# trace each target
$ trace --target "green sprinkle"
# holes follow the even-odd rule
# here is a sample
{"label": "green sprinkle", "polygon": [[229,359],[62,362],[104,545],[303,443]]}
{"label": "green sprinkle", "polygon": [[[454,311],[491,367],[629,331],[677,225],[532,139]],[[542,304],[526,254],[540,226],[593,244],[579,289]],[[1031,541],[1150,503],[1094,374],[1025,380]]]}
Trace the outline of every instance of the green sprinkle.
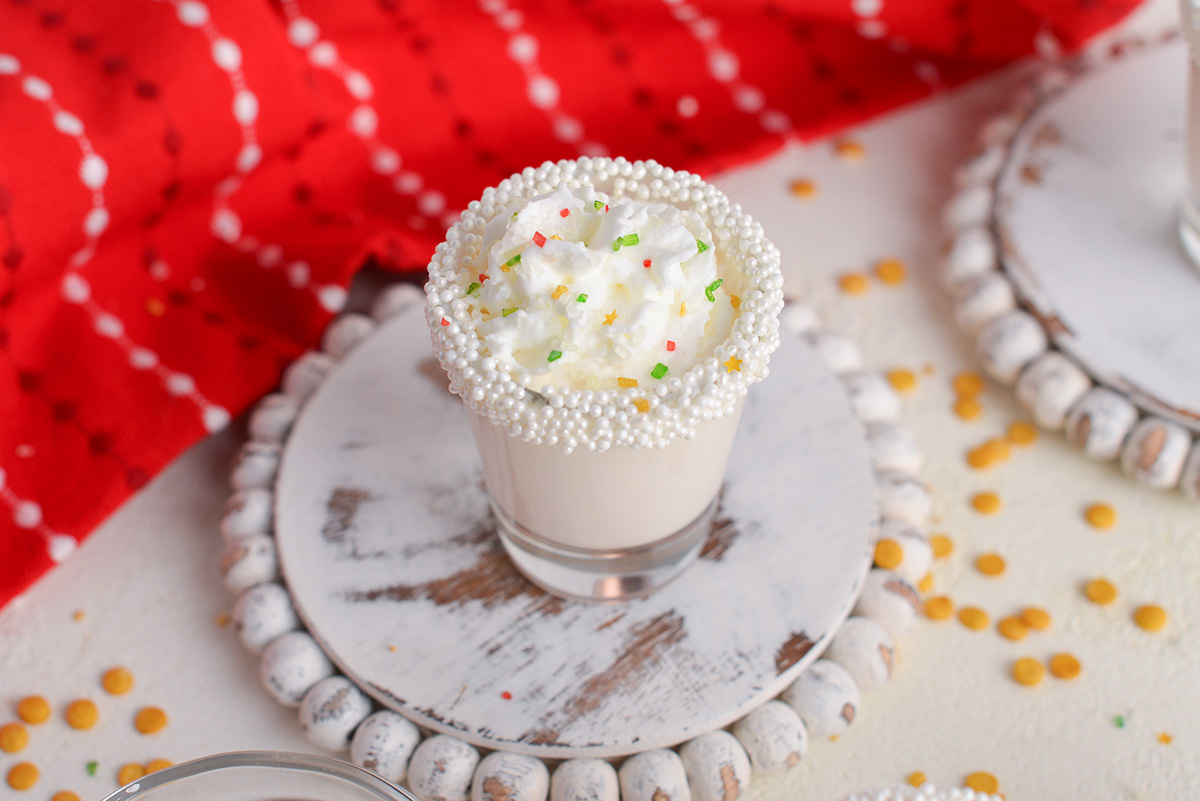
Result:
{"label": "green sprinkle", "polygon": [[724,279],[717,279],[705,289],[706,298],[711,302],[715,302],[715,298],[714,291],[722,285]]}
{"label": "green sprinkle", "polygon": [[96,775],[99,763],[94,760],[86,763],[85,768],[88,775],[93,777]]}
{"label": "green sprinkle", "polygon": [[699,253],[703,253],[709,249],[709,245],[698,239],[697,238],[696,242]]}
{"label": "green sprinkle", "polygon": [[1117,729],[1122,729],[1125,727],[1125,719],[1123,715],[1118,715],[1113,718],[1113,722]]}
{"label": "green sprinkle", "polygon": [[518,217],[519,212],[514,212],[509,219],[515,221]]}
{"label": "green sprinkle", "polygon": [[517,254],[506,262],[505,266],[511,267],[521,262],[521,254]]}
{"label": "green sprinkle", "polygon": [[468,287],[465,294],[469,295],[475,292],[480,289],[481,285],[477,282],[472,282]]}
{"label": "green sprinkle", "polygon": [[502,309],[502,317],[506,317],[518,310],[516,307],[511,308]]}
{"label": "green sprinkle", "polygon": [[594,209],[598,209],[602,208],[605,204],[601,201],[599,200],[595,200],[594,203]]}
{"label": "green sprinkle", "polygon": [[575,299],[581,303],[586,302],[588,298],[588,294],[582,293]]}
{"label": "green sprinkle", "polygon": [[547,361],[550,362],[554,362],[562,356],[561,352],[557,350],[552,350],[549,355]]}
{"label": "green sprinkle", "polygon": [[661,379],[668,371],[668,367],[664,364],[658,363],[651,372],[651,376],[656,379]]}
{"label": "green sprinkle", "polygon": [[620,237],[613,242],[613,250],[618,251],[623,246],[630,246],[639,244],[639,237],[637,233],[632,234]]}

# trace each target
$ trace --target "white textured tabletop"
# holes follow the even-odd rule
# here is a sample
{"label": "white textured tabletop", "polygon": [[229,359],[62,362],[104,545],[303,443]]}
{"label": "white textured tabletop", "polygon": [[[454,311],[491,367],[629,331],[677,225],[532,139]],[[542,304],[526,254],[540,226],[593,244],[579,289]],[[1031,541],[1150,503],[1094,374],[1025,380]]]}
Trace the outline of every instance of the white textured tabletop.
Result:
{"label": "white textured tabletop", "polygon": [[[935,493],[935,523],[956,545],[953,555],[935,564],[933,592],[988,611],[994,626],[975,632],[955,621],[923,622],[900,642],[901,660],[892,681],[865,696],[861,715],[837,742],[814,742],[800,766],[782,778],[756,781],[751,801],[798,798],[831,801],[853,790],[899,783],[918,769],[939,786],[957,786],[972,771],[992,772],[1009,800],[1193,798],[1200,783],[1200,592],[1200,509],[1177,493],[1151,494],[1122,477],[1114,466],[1089,463],[1058,436],[1046,435],[987,472],[968,469],[963,453],[1024,416],[1006,389],[988,384],[981,417],[968,423],[952,415],[951,376],[974,366],[968,339],[953,327],[949,302],[933,277],[942,236],[939,219],[956,159],[968,150],[980,120],[1003,106],[1023,67],[904,110],[849,134],[866,149],[860,164],[838,157],[829,142],[793,149],[717,181],[760,220],[784,252],[788,293],[812,301],[826,322],[856,337],[871,367],[913,369],[919,384],[904,400],[905,418],[926,451],[926,478]],[[62,788],[96,800],[114,789],[119,765],[163,757],[177,762],[211,752],[250,748],[309,750],[294,717],[258,687],[257,663],[217,621],[232,603],[220,579],[217,522],[228,488],[228,468],[243,433],[237,425],[190,450],[93,535],[77,555],[0,614],[0,725],[10,719],[14,700],[31,693],[47,696],[59,712],[74,698],[91,697],[100,706],[101,722],[89,732],[70,730],[59,715],[31,730],[31,745],[18,755],[0,754],[0,777],[20,759],[38,763],[44,777],[35,790],[18,794],[0,783],[0,799],[46,799]],[[1036,688],[1021,687],[1009,677],[1013,660],[1026,655],[1044,661],[1057,652],[1071,652],[1082,662],[1082,674],[1071,682],[1048,677]],[[909,281],[894,287],[874,281],[863,296],[840,293],[835,276],[898,257],[909,266]],[[1053,628],[1012,643],[996,634],[994,622],[1026,605],[1043,606],[1053,615]],[[1131,610],[1148,601],[1162,604],[1171,616],[1166,630],[1150,634],[1133,625]],[[136,710],[151,704],[167,710],[171,725],[155,736],[138,735],[131,724]],[[108,696],[98,684],[104,668],[126,665],[137,679],[129,696]],[[1159,30],[1171,17],[1173,3],[1163,0],[1141,11],[1125,29]],[[1081,517],[1084,507],[1100,500],[1117,508],[1120,521],[1107,532],[1089,527]],[[1083,597],[1082,583],[1104,575],[1120,590],[1111,606],[1093,605]],[[994,550],[1009,566],[1003,576],[987,579],[973,568],[975,555]],[[972,511],[969,496],[984,489],[999,493],[1004,509],[990,518]],[[790,195],[788,185],[799,177],[811,180],[819,191],[807,201]]]}

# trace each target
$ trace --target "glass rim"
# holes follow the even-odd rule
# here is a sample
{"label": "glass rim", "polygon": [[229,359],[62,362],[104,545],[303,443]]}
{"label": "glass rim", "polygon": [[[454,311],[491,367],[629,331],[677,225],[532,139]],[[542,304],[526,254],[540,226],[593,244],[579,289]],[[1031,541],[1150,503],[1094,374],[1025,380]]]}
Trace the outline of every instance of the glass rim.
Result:
{"label": "glass rim", "polygon": [[356,788],[372,792],[384,801],[420,801],[412,793],[391,783],[364,769],[339,759],[311,754],[281,751],[253,750],[220,753],[201,757],[154,772],[127,785],[106,796],[102,801],[114,801],[134,799],[177,782],[205,775],[219,770],[258,767],[283,769],[344,780]]}

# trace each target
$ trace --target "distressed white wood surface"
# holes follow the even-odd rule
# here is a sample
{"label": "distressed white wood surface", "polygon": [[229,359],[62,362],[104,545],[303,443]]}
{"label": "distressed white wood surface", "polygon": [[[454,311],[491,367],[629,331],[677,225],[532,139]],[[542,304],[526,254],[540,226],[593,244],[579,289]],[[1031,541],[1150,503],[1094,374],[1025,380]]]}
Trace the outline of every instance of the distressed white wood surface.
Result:
{"label": "distressed white wood surface", "polygon": [[298,612],[338,666],[379,702],[436,731],[456,735],[477,745],[545,757],[613,756],[675,744],[738,719],[779,692],[819,653],[853,606],[870,562],[877,511],[875,481],[862,425],[852,414],[840,383],[800,338],[789,334],[772,362],[771,377],[750,394],[733,454],[716,530],[699,562],[677,581],[648,599],[607,606],[565,602],[541,592],[514,571],[494,535],[465,413],[430,354],[422,309],[412,309],[384,323],[337,366],[304,409],[285,447],[277,489],[276,532],[280,561]]}
{"label": "distressed white wood surface", "polygon": [[1176,208],[1185,186],[1183,142],[1187,60],[1184,43],[1178,40],[1126,55],[1080,76],[1033,112],[1015,138],[1009,158],[998,182],[996,227],[1001,243],[1001,260],[1022,299],[1035,310],[1056,346],[1077,360],[1097,381],[1131,395],[1142,408],[1200,431],[1200,277],[1184,256],[1176,231]]}

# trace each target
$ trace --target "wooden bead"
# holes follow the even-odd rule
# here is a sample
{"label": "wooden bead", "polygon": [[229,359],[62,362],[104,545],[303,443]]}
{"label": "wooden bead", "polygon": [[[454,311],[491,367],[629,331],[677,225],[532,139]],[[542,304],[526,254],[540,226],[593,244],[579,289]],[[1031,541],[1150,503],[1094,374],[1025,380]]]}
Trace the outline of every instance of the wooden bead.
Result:
{"label": "wooden bead", "polygon": [[353,313],[348,313],[341,315],[328,325],[322,337],[322,350],[337,359],[342,359],[360,341],[375,328],[375,320],[365,315]]}
{"label": "wooden bead", "polygon": [[900,406],[898,395],[882,375],[874,371],[853,371],[840,376],[847,393],[852,410],[859,419],[866,423],[888,422],[893,424],[899,418]]}
{"label": "wooden bead", "polygon": [[881,686],[890,677],[894,660],[894,648],[892,639],[879,623],[861,616],[852,616],[846,620],[833,639],[826,653],[826,657],[844,667],[861,689],[868,690]]}
{"label": "wooden bead", "polygon": [[227,543],[249,536],[271,534],[274,497],[270,490],[260,487],[252,487],[235,492],[225,504],[220,530]]}
{"label": "wooden bead", "polygon": [[811,737],[826,738],[842,733],[855,719],[860,702],[860,691],[852,676],[840,665],[823,657],[810,665],[782,694],[781,699],[795,710],[804,722]]}
{"label": "wooden bead", "polygon": [[269,488],[273,486],[277,474],[281,456],[281,447],[279,443],[267,440],[250,440],[240,450],[230,477],[232,485],[237,490],[256,487]]}
{"label": "wooden bead", "polygon": [[833,373],[840,374],[863,369],[863,358],[860,348],[850,337],[840,333],[828,331],[821,331],[809,335],[808,339],[814,349]]}
{"label": "wooden bead", "polygon": [[472,778],[480,759],[479,751],[460,739],[444,735],[434,735],[417,746],[408,767],[408,787],[423,801],[467,801],[470,793]]}
{"label": "wooden bead", "polygon": [[1117,458],[1126,439],[1138,419],[1138,410],[1125,396],[1103,387],[1094,387],[1087,391],[1068,413],[1065,425],[1065,434],[1068,441],[1091,458],[1100,461],[1109,461]]}
{"label": "wooden bead", "polygon": [[617,773],[613,766],[604,760],[580,758],[563,761],[555,770],[551,779],[549,801],[619,801],[619,782]]}
{"label": "wooden bead", "polygon": [[1191,437],[1185,429],[1178,425],[1158,418],[1150,417],[1142,420],[1135,426],[1125,443],[1120,458],[1121,470],[1144,485],[1156,489],[1166,489],[1176,486],[1180,480],[1185,460],[1192,445]]}
{"label": "wooden bead", "polygon": [[1017,310],[1007,313],[984,325],[980,331],[976,343],[977,354],[988,373],[1002,383],[1012,383],[1022,368],[1046,350],[1049,345],[1045,332],[1035,318],[1023,311]]}
{"label": "wooden bead", "polygon": [[981,226],[961,230],[947,247],[941,266],[941,280],[945,286],[953,288],[978,278],[994,271],[997,265],[996,247],[990,231]]}
{"label": "wooden bead", "polygon": [[980,148],[959,165],[955,172],[955,183],[960,189],[979,184],[991,182],[998,174],[1004,163],[1006,152],[1004,148],[996,146],[989,146]]}
{"label": "wooden bead", "polygon": [[920,615],[922,607],[920,595],[916,588],[892,571],[877,568],[871,570],[864,581],[863,588],[854,610],[854,614],[869,618],[882,626],[894,640],[911,630]]}
{"label": "wooden bead", "polygon": [[873,463],[877,470],[888,470],[902,473],[915,474],[919,472],[923,463],[922,453],[916,439],[908,429],[887,423],[873,423],[866,426],[866,433]]}
{"label": "wooden bead", "polygon": [[248,428],[250,436],[255,440],[262,440],[282,443],[287,437],[298,412],[299,404],[295,399],[279,393],[266,395],[256,406],[249,419]]}
{"label": "wooden bead", "polygon": [[300,725],[309,741],[319,747],[334,751],[342,751],[348,747],[352,732],[371,713],[371,700],[345,676],[331,676],[318,682],[306,693],[300,705],[299,715]]}
{"label": "wooden bead", "polygon": [[918,527],[906,521],[892,518],[885,518],[880,526],[879,539],[889,539],[901,546],[902,558],[899,564],[890,569],[910,584],[915,585],[929,572],[933,559],[933,549],[926,534]]}
{"label": "wooden bead", "polygon": [[782,773],[799,764],[806,750],[808,742],[808,733],[803,721],[794,709],[781,701],[774,700],[766,703],[743,718],[734,725],[733,733],[747,752],[754,772],[766,775]]}
{"label": "wooden bead", "polygon": [[222,559],[222,569],[225,583],[228,589],[235,594],[255,585],[267,582],[277,581],[280,577],[274,539],[263,535],[252,535],[227,544]]}
{"label": "wooden bead", "polygon": [[962,188],[948,203],[943,212],[943,224],[946,231],[952,233],[963,229],[984,227],[989,222],[994,202],[994,194],[991,185],[984,183],[979,183]]}
{"label": "wooden bead", "polygon": [[403,281],[399,281],[388,286],[379,292],[370,309],[371,316],[378,322],[382,322],[407,308],[417,305],[424,305],[426,298],[425,293],[416,285]]}
{"label": "wooden bead", "polygon": [[1054,431],[1061,430],[1064,426],[1068,411],[1077,403],[1092,385],[1091,381],[1085,373],[1071,361],[1057,351],[1049,351],[1039,356],[1022,370],[1017,380],[1015,391],[1018,399],[1032,414],[1036,423],[1043,428]]}
{"label": "wooden bead", "polygon": [[1011,285],[1005,277],[995,270],[982,274],[958,286],[955,292],[955,318],[958,325],[964,332],[974,335],[987,323],[1016,308],[1016,299]]}
{"label": "wooden bead", "polygon": [[752,770],[748,754],[735,737],[727,731],[717,730],[699,736],[681,746],[679,751],[695,801],[734,801],[744,795],[749,785]]}
{"label": "wooden bead", "polygon": [[260,681],[271,696],[286,707],[298,707],[306,693],[319,681],[332,675],[334,671],[333,665],[313,638],[306,631],[292,631],[279,636],[267,646],[260,657],[259,668]]}
{"label": "wooden bead", "polygon": [[317,351],[307,351],[284,370],[281,385],[284,394],[302,403],[316,391],[337,361],[328,354]]}
{"label": "wooden bead", "polygon": [[682,760],[676,752],[668,749],[657,749],[628,757],[620,767],[619,778],[621,801],[691,801],[692,794]]}
{"label": "wooden bead", "polygon": [[918,526],[924,525],[928,519],[932,508],[932,501],[928,488],[918,479],[912,476],[890,471],[879,471],[878,482],[880,506],[884,516],[897,519]]}
{"label": "wooden bead", "polygon": [[417,726],[407,719],[392,710],[380,710],[367,717],[356,729],[350,744],[350,758],[353,763],[373,772],[394,783],[404,781],[409,761],[421,739]]}
{"label": "wooden bead", "polygon": [[1193,445],[1186,462],[1181,477],[1181,487],[1185,494],[1194,500],[1200,500],[1200,438]]}
{"label": "wooden bead", "polygon": [[275,638],[299,627],[299,622],[287,591],[280,583],[267,583],[253,586],[241,593],[235,602],[231,615],[235,628],[244,647],[252,653],[258,654]]}
{"label": "wooden bead", "polygon": [[544,762],[534,757],[500,751],[495,751],[483,758],[475,771],[471,789],[471,801],[547,801],[550,779],[549,772]]}

